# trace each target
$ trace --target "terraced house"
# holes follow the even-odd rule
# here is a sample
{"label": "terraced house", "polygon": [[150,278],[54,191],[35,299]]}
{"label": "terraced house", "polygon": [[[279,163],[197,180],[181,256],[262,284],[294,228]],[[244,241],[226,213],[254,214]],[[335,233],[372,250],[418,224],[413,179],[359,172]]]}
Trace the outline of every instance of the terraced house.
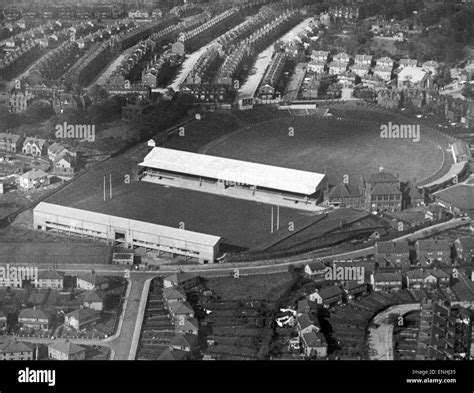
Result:
{"label": "terraced house", "polygon": [[0,360],[34,360],[34,352],[33,348],[29,345],[25,343],[15,340],[6,340],[0,343]]}
{"label": "terraced house", "polygon": [[377,262],[385,261],[397,267],[410,265],[410,252],[408,242],[404,241],[398,242],[383,241],[385,242],[376,242],[375,247],[375,251],[374,255]]}
{"label": "terraced house", "polygon": [[399,292],[402,288],[402,276],[400,272],[376,272],[371,275],[371,283],[372,287],[375,292]]}
{"label": "terraced house", "polygon": [[8,133],[0,133],[0,150],[7,151],[7,152],[16,153],[21,151],[23,143],[23,137],[20,135]]}
{"label": "terraced house", "polygon": [[454,240],[454,247],[456,251],[456,256],[460,261],[465,262],[472,262],[474,258],[474,237],[464,237]]}
{"label": "terraced house", "polygon": [[425,261],[429,262],[438,261],[444,264],[451,264],[451,245],[449,240],[428,239],[423,240],[418,240],[415,244],[416,254],[419,262],[422,263]]}
{"label": "terraced house", "polygon": [[18,317],[18,321],[21,327],[47,330],[49,322],[49,316],[43,311],[39,309],[35,308],[24,309],[20,310]]}

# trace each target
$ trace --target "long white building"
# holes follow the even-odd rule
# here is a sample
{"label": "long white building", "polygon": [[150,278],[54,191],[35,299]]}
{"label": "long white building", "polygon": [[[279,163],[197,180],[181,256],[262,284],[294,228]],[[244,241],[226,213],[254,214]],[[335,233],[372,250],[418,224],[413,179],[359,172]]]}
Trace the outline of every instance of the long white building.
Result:
{"label": "long white building", "polygon": [[[238,160],[157,147],[154,147],[139,165],[143,168],[141,172],[141,178],[146,181],[161,183],[165,182],[169,185],[182,187],[184,182],[193,182],[197,190],[200,186],[203,191],[209,191],[211,185],[225,189],[232,187],[238,188],[239,191],[246,190],[248,195],[264,194],[275,199],[275,203],[282,199],[295,200],[317,200],[326,183],[326,176],[322,174]],[[236,191],[234,197],[249,199]]]}
{"label": "long white building", "polygon": [[156,250],[176,255],[182,255],[186,257],[198,259],[200,263],[213,263],[218,256],[221,238],[216,236],[134,220],[49,203],[41,202],[34,208],[34,229],[64,233],[71,235],[95,239],[100,239],[127,248],[143,247],[147,250]]}

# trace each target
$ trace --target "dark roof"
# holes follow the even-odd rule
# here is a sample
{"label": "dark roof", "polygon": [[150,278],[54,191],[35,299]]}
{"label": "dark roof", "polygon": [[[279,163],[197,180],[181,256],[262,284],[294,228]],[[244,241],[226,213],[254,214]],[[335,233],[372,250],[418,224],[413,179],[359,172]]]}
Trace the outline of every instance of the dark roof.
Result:
{"label": "dark roof", "polygon": [[402,277],[400,272],[377,272],[375,273],[374,274],[374,278],[375,282],[395,281],[400,281],[401,283]]}
{"label": "dark roof", "polygon": [[85,294],[83,301],[86,302],[103,302],[106,297],[106,293],[102,292],[104,291],[96,290],[92,290],[94,291],[87,291]]}
{"label": "dark roof", "polygon": [[310,326],[317,326],[310,317],[309,314],[305,313],[304,313],[297,317],[297,321],[299,324],[301,329],[304,329]]}
{"label": "dark roof", "polygon": [[304,341],[305,341],[307,346],[310,347],[327,346],[327,344],[325,338],[323,334],[319,332],[312,331],[307,333],[303,334]]}
{"label": "dark roof", "polygon": [[381,171],[371,175],[370,175],[366,182],[373,183],[399,183],[399,181],[393,174]]}
{"label": "dark roof", "polygon": [[39,309],[30,308],[28,309],[24,309],[20,310],[18,317],[20,319],[26,318],[29,319],[48,319],[48,315],[46,313]]}
{"label": "dark roof", "polygon": [[68,341],[69,342],[55,342],[49,345],[49,348],[51,348],[59,351],[68,355],[77,354],[75,353],[85,352],[85,348]]}
{"label": "dark roof", "polygon": [[332,285],[334,286],[330,286],[322,288],[319,292],[319,294],[323,300],[328,298],[336,296],[343,295],[343,290],[338,286]]}
{"label": "dark roof", "polygon": [[422,194],[414,187],[410,187],[409,194],[410,199],[413,200],[420,199],[424,200],[424,198]]}
{"label": "dark roof", "polygon": [[28,344],[20,341],[14,340],[5,340],[7,341],[0,342],[0,353],[9,353],[28,352],[32,352],[33,350]]}
{"label": "dark roof", "polygon": [[409,253],[409,247],[408,242],[404,241],[395,242],[389,241],[380,241],[376,243],[377,252],[382,253]]}
{"label": "dark roof", "polygon": [[163,296],[167,299],[186,299],[186,294],[184,290],[180,287],[168,287],[163,289]]}
{"label": "dark roof", "polygon": [[95,316],[99,316],[100,314],[98,311],[86,308],[82,308],[75,310],[65,315],[68,317],[73,317],[79,321],[90,318],[90,317]]}
{"label": "dark roof", "polygon": [[38,279],[53,280],[61,280],[63,279],[63,275],[57,271],[55,270],[49,270],[45,271],[40,271],[38,274]]}
{"label": "dark roof", "polygon": [[178,272],[166,277],[165,280],[167,280],[171,282],[175,285],[180,285],[185,282],[193,279],[197,277],[196,275],[186,272]]}
{"label": "dark roof", "polygon": [[375,184],[370,191],[371,195],[397,195],[401,194],[401,192],[398,186],[398,183],[386,183],[378,182],[380,183],[375,183]]}
{"label": "dark roof", "polygon": [[462,210],[474,210],[474,185],[459,184],[448,188],[444,190],[439,191],[433,194],[435,199],[439,199],[448,203]]}
{"label": "dark roof", "polygon": [[185,314],[192,313],[194,312],[192,306],[186,301],[184,302],[174,302],[169,304],[170,311],[175,315],[180,314]]}
{"label": "dark roof", "polygon": [[474,237],[460,237],[462,238],[458,238],[457,240],[461,245],[464,249],[466,249],[470,250],[474,249]]}
{"label": "dark roof", "polygon": [[181,331],[186,331],[190,329],[194,330],[195,329],[199,329],[199,323],[197,319],[197,318],[192,317],[194,318],[186,318],[184,322],[184,325],[176,324],[176,330]]}
{"label": "dark roof", "polygon": [[167,348],[158,358],[157,360],[167,360],[165,361],[174,360],[185,360],[187,357],[188,353],[185,351]]}
{"label": "dark roof", "polygon": [[421,239],[416,242],[417,247],[419,247],[420,251],[433,251],[446,250],[450,249],[450,241],[446,239]]}
{"label": "dark roof", "polygon": [[171,346],[186,347],[191,347],[195,345],[197,341],[197,336],[192,334],[176,334],[172,340],[170,344]]}
{"label": "dark roof", "polygon": [[333,198],[341,198],[360,197],[361,195],[359,190],[358,187],[351,184],[340,183],[331,189],[328,193],[328,197]]}
{"label": "dark roof", "polygon": [[326,267],[322,262],[318,261],[313,261],[315,262],[308,263],[309,268],[313,271],[325,270],[326,268]]}
{"label": "dark roof", "polygon": [[106,283],[109,281],[105,278],[97,275],[95,274],[89,273],[87,274],[81,275],[77,277],[77,278],[87,282],[94,285],[99,285],[105,283]]}

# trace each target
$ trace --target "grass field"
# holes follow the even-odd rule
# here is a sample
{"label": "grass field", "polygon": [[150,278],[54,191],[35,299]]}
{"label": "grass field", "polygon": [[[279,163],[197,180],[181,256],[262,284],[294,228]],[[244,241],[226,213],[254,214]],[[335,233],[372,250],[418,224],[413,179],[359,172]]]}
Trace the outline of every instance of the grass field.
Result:
{"label": "grass field", "polygon": [[[185,130],[185,136],[174,136],[167,140],[165,147],[195,151],[203,151],[210,154],[317,172],[327,172],[331,184],[341,182],[343,174],[348,174],[354,183],[361,177],[378,171],[380,166],[406,180],[427,176],[438,169],[442,160],[442,152],[433,144],[428,142],[422,125],[420,143],[404,140],[389,140],[379,138],[380,123],[402,121],[395,116],[369,112],[365,110],[353,112],[354,121],[342,121],[312,117],[287,117],[284,112],[258,110],[233,115],[218,113],[206,113],[202,120],[190,123]],[[233,251],[268,242],[279,233],[270,234],[271,206],[265,204],[135,181],[125,185],[125,178],[137,171],[137,167],[149,149],[143,144],[124,154],[97,164],[92,171],[77,179],[53,196],[48,198],[48,202],[177,228],[182,222],[187,230],[221,236],[228,247],[225,251]],[[286,224],[292,220],[298,230],[298,222],[310,214],[290,209],[280,208],[281,231],[286,229]],[[107,185],[107,199],[103,200],[103,186],[105,176]],[[109,175],[112,179],[113,197],[109,198]],[[294,136],[288,136],[289,127],[294,127]],[[239,124],[246,124],[236,131]]]}
{"label": "grass field", "polygon": [[[383,167],[385,171],[400,175],[400,180],[420,179],[430,175],[438,169],[442,161],[442,152],[433,144],[428,141],[429,135],[421,125],[421,142],[416,142],[406,139],[384,139],[380,137],[380,125],[390,121],[394,124],[401,124],[396,117],[386,115],[383,122],[376,121],[369,123],[361,120],[343,121],[313,117],[294,117],[269,120],[247,126],[210,144],[203,151],[207,154],[328,174],[330,184],[336,184],[342,181],[343,175],[347,173],[354,183],[362,176],[368,176]],[[294,128],[294,135],[290,136],[290,127]]]}
{"label": "grass field", "polygon": [[287,273],[279,273],[268,275],[242,276],[237,279],[230,277],[210,278],[208,284],[212,291],[223,300],[251,300],[262,299],[270,301],[276,301],[283,293],[287,288],[291,281],[291,274]]}

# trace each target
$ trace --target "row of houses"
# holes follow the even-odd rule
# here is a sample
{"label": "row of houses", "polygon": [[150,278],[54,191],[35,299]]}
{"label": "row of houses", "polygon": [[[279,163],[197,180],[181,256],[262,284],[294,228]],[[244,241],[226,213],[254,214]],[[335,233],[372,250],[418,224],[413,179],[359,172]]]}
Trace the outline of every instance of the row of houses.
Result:
{"label": "row of houses", "polygon": [[192,39],[196,37],[217,25],[226,21],[233,17],[239,13],[239,9],[235,7],[225,11],[221,13],[209,20],[203,23],[197,27],[191,30],[184,32],[179,38],[180,41],[186,44],[188,42]]}
{"label": "row of houses", "polygon": [[[7,339],[0,343],[0,360],[13,360],[17,361],[22,360],[35,360],[38,352],[33,344],[22,342],[16,339]],[[52,360],[85,360],[86,349],[83,347],[66,340],[65,342],[55,342],[48,345],[48,358]]]}
{"label": "row of houses", "polygon": [[[437,261],[443,264],[451,264],[452,258],[462,263],[469,263],[473,261],[474,255],[474,237],[460,237],[451,243],[449,240],[431,239],[421,239],[416,241],[414,249],[415,257],[419,264],[423,267],[430,266],[432,262]],[[410,248],[407,241],[399,241],[397,242],[385,241],[375,243],[374,250],[374,254],[376,262],[388,262],[391,266],[404,267],[410,266],[411,256]]]}
{"label": "row of houses", "polygon": [[41,157],[46,156],[50,161],[54,163],[63,158],[68,157],[74,164],[78,154],[73,150],[57,142],[49,143],[45,139],[34,137],[25,137],[21,135],[10,133],[0,133],[0,150],[14,154],[21,153],[35,157]]}
{"label": "row of houses", "polygon": [[192,306],[187,300],[186,292],[197,286],[198,282],[198,277],[190,273],[184,272],[178,272],[163,279],[163,303],[170,319],[175,328],[176,334],[170,343],[168,348],[161,354],[158,360],[183,360],[189,357],[190,353],[196,348],[199,329],[199,324]]}
{"label": "row of houses", "polygon": [[314,50],[311,54],[311,60],[308,64],[308,69],[313,72],[321,73],[327,71],[332,75],[338,75],[343,74],[347,71],[359,77],[365,77],[372,75],[382,81],[387,82],[391,80],[398,74],[398,83],[399,87],[407,86],[408,81],[413,85],[420,85],[429,80],[429,76],[435,76],[440,65],[434,61],[430,61],[424,62],[419,68],[417,60],[409,59],[402,59],[397,63],[392,59],[386,56],[375,60],[372,55],[359,54],[351,58],[348,54],[343,52],[332,56],[329,51]]}
{"label": "row of houses", "polygon": [[[27,281],[37,289],[43,289],[60,290],[64,289],[64,274],[55,270],[42,270],[34,277],[30,277],[22,278],[20,274],[17,279],[7,279],[3,277],[0,280],[0,287],[23,288],[25,283]],[[96,274],[89,273],[77,276],[76,285],[77,288],[85,291],[103,291],[108,289],[109,285],[109,281],[105,278]]]}

